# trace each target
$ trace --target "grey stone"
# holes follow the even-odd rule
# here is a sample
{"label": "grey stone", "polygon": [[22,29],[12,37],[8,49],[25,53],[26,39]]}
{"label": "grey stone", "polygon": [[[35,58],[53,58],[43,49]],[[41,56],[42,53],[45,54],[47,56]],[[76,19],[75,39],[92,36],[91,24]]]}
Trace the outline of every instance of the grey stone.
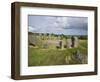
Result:
{"label": "grey stone", "polygon": [[68,39],[67,40],[67,48],[71,48],[72,42],[70,38]]}
{"label": "grey stone", "polygon": [[74,47],[78,47],[79,43],[78,37],[73,37],[75,38]]}

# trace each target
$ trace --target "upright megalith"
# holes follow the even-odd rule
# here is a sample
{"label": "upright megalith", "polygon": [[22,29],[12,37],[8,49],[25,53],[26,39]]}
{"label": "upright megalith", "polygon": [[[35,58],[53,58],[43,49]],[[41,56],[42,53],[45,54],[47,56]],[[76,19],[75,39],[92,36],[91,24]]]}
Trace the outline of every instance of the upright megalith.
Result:
{"label": "upright megalith", "polygon": [[71,38],[68,38],[66,43],[67,47],[67,48],[71,48],[72,43]]}
{"label": "upright megalith", "polygon": [[71,38],[71,47],[74,47],[75,43],[75,39],[73,35]]}
{"label": "upright megalith", "polygon": [[79,44],[79,40],[78,37],[74,37],[75,39],[75,40],[74,44],[75,42],[74,47],[76,47],[77,48]]}
{"label": "upright megalith", "polygon": [[55,47],[58,49],[62,49],[62,41],[59,41],[58,45]]}
{"label": "upright megalith", "polygon": [[79,42],[78,37],[74,36],[72,36],[71,39],[72,44],[71,47],[76,47],[74,48],[78,47]]}

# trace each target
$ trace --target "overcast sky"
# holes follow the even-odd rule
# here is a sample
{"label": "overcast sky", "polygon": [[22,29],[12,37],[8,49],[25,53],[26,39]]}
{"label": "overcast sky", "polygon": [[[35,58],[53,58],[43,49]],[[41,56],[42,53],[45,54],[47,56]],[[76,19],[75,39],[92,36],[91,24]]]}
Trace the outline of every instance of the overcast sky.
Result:
{"label": "overcast sky", "polygon": [[52,33],[57,34],[72,35],[87,35],[88,27],[88,18],[86,17],[71,17],[65,16],[67,17],[62,16],[64,17],[58,16],[41,16],[29,15],[28,18],[28,30],[29,32],[38,33]]}

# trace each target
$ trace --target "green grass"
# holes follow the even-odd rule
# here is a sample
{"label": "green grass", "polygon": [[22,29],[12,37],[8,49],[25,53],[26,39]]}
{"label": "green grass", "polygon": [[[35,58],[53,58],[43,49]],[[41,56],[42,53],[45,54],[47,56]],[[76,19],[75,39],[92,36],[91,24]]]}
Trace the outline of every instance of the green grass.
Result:
{"label": "green grass", "polygon": [[72,48],[68,49],[70,48],[64,49],[42,49],[30,47],[27,49],[29,49],[28,52],[28,65],[31,66],[39,66],[54,65],[59,65],[74,64],[80,64],[80,62],[74,59],[69,61],[71,62],[67,63],[66,62],[66,57],[71,57],[76,50],[79,50],[82,54],[87,55],[87,40],[80,40],[79,45],[79,47],[77,48]]}
{"label": "green grass", "polygon": [[87,55],[88,51],[87,52],[88,47],[87,40],[80,40],[78,50],[79,48],[80,52],[86,55]]}

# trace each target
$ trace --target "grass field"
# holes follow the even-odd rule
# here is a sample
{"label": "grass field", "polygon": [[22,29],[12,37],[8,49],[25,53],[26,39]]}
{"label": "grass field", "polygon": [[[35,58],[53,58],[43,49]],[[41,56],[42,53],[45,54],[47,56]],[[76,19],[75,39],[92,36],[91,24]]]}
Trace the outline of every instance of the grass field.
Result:
{"label": "grass field", "polygon": [[85,60],[87,60],[87,40],[79,40],[79,47],[77,48],[73,48],[59,49],[42,49],[38,48],[28,47],[28,65],[31,66],[39,66],[54,65],[62,65],[77,64],[82,64],[80,62],[74,59],[72,59],[73,53],[77,50],[79,50],[82,55],[85,56],[84,59]]}

